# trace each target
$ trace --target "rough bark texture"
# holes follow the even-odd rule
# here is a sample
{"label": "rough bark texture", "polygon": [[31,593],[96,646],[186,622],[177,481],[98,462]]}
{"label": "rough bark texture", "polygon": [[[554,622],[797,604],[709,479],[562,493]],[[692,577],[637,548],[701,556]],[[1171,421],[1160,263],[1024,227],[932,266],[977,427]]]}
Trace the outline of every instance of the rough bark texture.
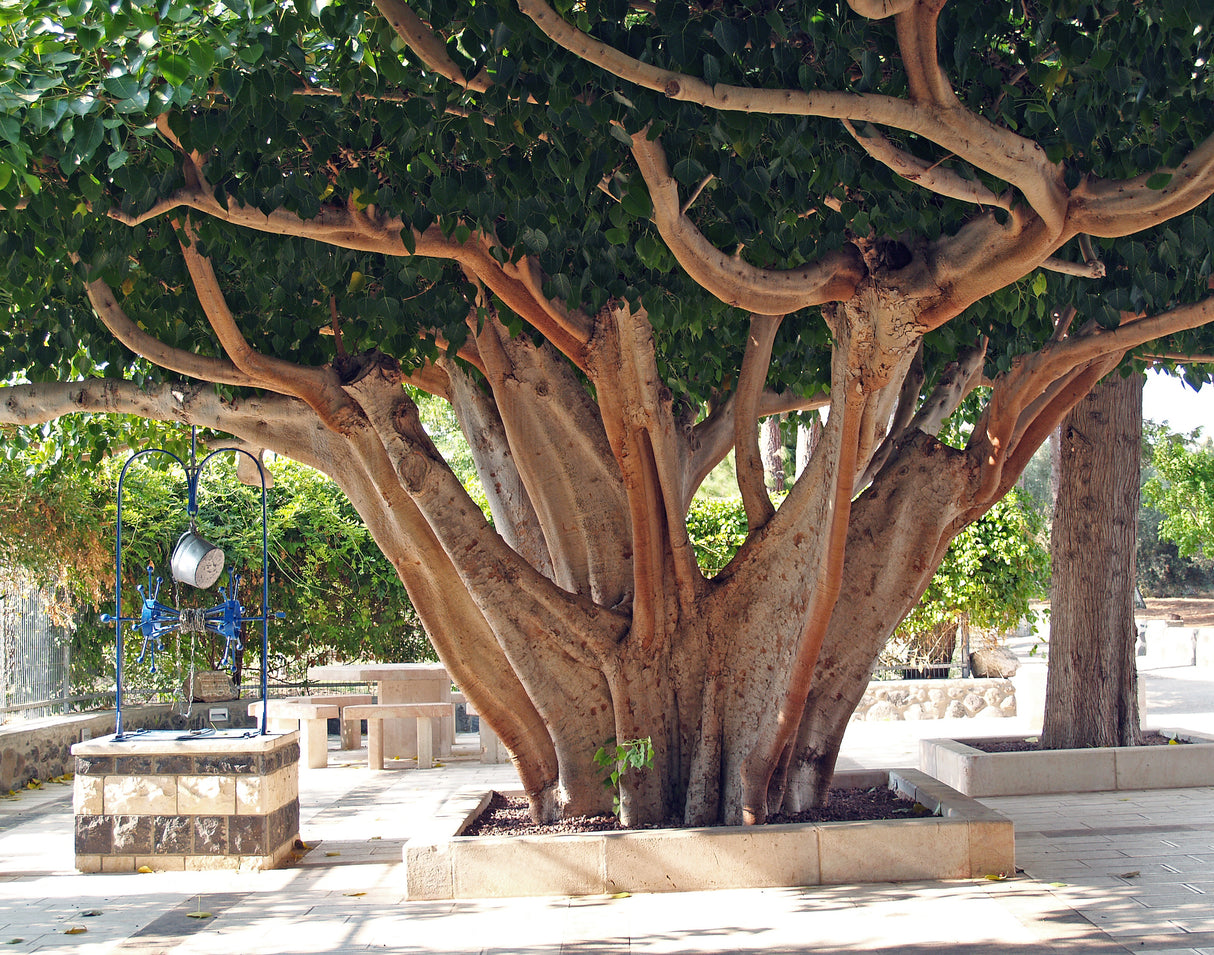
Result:
{"label": "rough bark texture", "polygon": [[1103,382],[1068,414],[1060,429],[1058,490],[1053,513],[1050,644],[1043,746],[1053,748],[1135,745],[1140,731],[1137,699],[1136,632],[1133,608],[1139,491],[1143,375],[1114,376]]}

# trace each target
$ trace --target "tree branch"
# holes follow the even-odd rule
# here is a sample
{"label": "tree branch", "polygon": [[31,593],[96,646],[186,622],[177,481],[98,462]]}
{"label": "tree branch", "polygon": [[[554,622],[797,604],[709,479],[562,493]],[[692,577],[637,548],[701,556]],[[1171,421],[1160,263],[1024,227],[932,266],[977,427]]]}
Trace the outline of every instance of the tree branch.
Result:
{"label": "tree branch", "polygon": [[931,395],[923,404],[909,427],[936,436],[945,421],[960,405],[967,395],[982,383],[983,372],[989,340],[984,337],[976,344],[963,350],[955,361],[951,363],[942,375]]}
{"label": "tree branch", "polygon": [[[210,383],[158,383],[139,386],[130,381],[111,379],[88,379],[83,381],[25,384],[0,387],[0,424],[33,425],[74,413],[128,414],[152,420],[190,424],[235,434],[232,419],[271,421],[303,416],[306,421],[315,421],[302,402],[290,397],[278,395],[241,398],[239,414],[216,395]],[[267,440],[268,431],[251,432],[246,429],[238,432],[251,442],[277,448],[277,443]]]}
{"label": "tree branch", "polygon": [[633,580],[629,567],[621,567],[620,555],[633,550],[624,490],[600,412],[577,373],[547,345],[536,346],[526,335],[514,339],[490,310],[478,332],[475,316],[468,321],[484,361],[485,374],[515,467],[539,521],[556,583],[568,591],[586,596],[605,606],[615,606],[631,599]]}
{"label": "tree branch", "polygon": [[[1085,180],[1072,190],[1067,225],[1070,234],[1085,233],[1101,237],[1118,237],[1145,230],[1193,209],[1214,194],[1214,136],[1210,136],[1193,150],[1175,169],[1164,168],[1127,180]],[[1153,188],[1165,176],[1171,176],[1160,188]]]}
{"label": "tree branch", "polygon": [[[727,455],[735,443],[735,418],[737,394],[736,389],[705,418],[694,426],[689,444],[691,451],[685,470],[684,508],[690,505],[691,499],[706,477]],[[818,409],[830,406],[828,392],[820,392],[808,397],[790,392],[784,392],[767,389],[760,396],[756,412],[757,417],[750,427],[756,427],[759,419],[774,414]]]}
{"label": "tree branch", "polygon": [[1141,358],[1146,361],[1157,362],[1175,362],[1185,364],[1214,364],[1214,354],[1203,354],[1191,353],[1172,352],[1168,353],[1155,353],[1142,355]]}
{"label": "tree branch", "polygon": [[848,119],[842,123],[859,145],[871,156],[881,162],[898,175],[936,194],[968,202],[1011,210],[1011,198],[998,196],[979,182],[966,180],[955,172],[943,167],[938,163],[930,163],[895,147],[876,127],[866,124],[862,135]]}
{"label": "tree branch", "polygon": [[912,8],[917,0],[848,0],[848,6],[859,15],[869,19],[878,20],[900,14]]}
{"label": "tree branch", "polygon": [[[712,109],[779,115],[800,115],[873,122],[919,134],[985,171],[1016,186],[1055,236],[1063,231],[1067,206],[1067,193],[1060,166],[1049,161],[1039,144],[999,127],[963,108],[909,102],[888,96],[821,91],[752,89],[724,84],[711,85],[696,77],[646,64],[577,30],[542,0],[519,0],[519,7],[554,43],[617,77],[680,101],[691,102]],[[772,314],[793,310],[769,307],[752,310]]]}
{"label": "tree branch", "polygon": [[1049,257],[1040,263],[1041,268],[1058,273],[1079,277],[1096,279],[1105,277],[1106,272],[1105,264],[1099,260],[1091,262],[1077,263],[1055,257]]}
{"label": "tree branch", "polygon": [[666,592],[672,575],[678,606],[687,613],[693,609],[701,576],[687,532],[684,507],[683,450],[676,437],[671,395],[658,374],[652,328],[644,311],[635,313],[625,304],[610,303],[601,311],[591,353],[591,373],[606,434],[621,473],[632,528],[633,600],[633,632],[646,650],[667,628],[663,608],[671,605]]}
{"label": "tree branch", "polygon": [[1214,297],[1199,302],[1169,310],[1159,315],[1123,321],[1116,329],[1105,329],[1090,323],[1080,334],[1061,339],[1052,338],[1041,350],[1016,360],[1011,370],[996,377],[991,399],[971,436],[967,452],[982,456],[984,475],[982,501],[1002,486],[1001,476],[1008,461],[1031,441],[1043,437],[1096,382],[1119,363],[1128,350],[1173,333],[1214,321]]}
{"label": "tree branch", "polygon": [[491,85],[483,74],[469,81],[448,54],[445,46],[428,25],[402,0],[375,0],[375,5],[397,34],[428,68],[461,87],[477,92],[485,92]]}
{"label": "tree branch", "polygon": [[[450,260],[473,272],[501,300],[548,339],[580,368],[584,368],[586,338],[590,320],[580,312],[571,312],[535,293],[536,273],[528,263],[526,275],[520,265],[504,267],[489,252],[488,238],[476,233],[463,244],[445,235],[437,223],[419,233],[397,216],[385,216],[372,209],[358,211],[345,204],[328,203],[312,219],[304,219],[286,210],[276,209],[267,214],[255,208],[231,200],[226,207],[219,204],[210,191],[197,185],[182,189],[145,212],[132,216],[113,209],[109,216],[127,225],[137,225],[178,208],[189,208],[225,222],[264,233],[300,237],[335,246],[397,257],[414,255]],[[405,228],[412,231],[413,249],[407,248],[400,235]]]}
{"label": "tree branch", "polygon": [[257,386],[256,381],[227,360],[198,355],[168,346],[145,332],[127,316],[107,284],[99,279],[84,282],[84,286],[89,299],[101,321],[119,341],[136,354],[167,370],[193,378],[216,383],[244,387]]}
{"label": "tree branch", "polygon": [[930,103],[945,109],[952,109],[959,105],[956,95],[939,65],[937,49],[937,19],[945,0],[938,0],[934,3],[914,2],[899,10],[896,20],[896,28],[900,51],[907,74],[912,100],[918,103]]}
{"label": "tree branch", "polygon": [[420,423],[415,405],[384,368],[377,368],[347,387],[377,432],[399,481],[433,530],[448,555],[459,555],[451,560],[480,609],[499,636],[508,630],[537,647],[555,640],[569,655],[589,666],[598,666],[598,654],[609,652],[627,629],[626,617],[598,606],[590,599],[563,591],[514,552],[489,524],[443,459]]}
{"label": "tree branch", "polygon": [[851,246],[830,254],[817,264],[782,271],[757,268],[712,246],[682,211],[677,184],[671,175],[662,145],[643,131],[631,137],[633,154],[649,189],[654,207],[654,222],[676,260],[696,282],[723,302],[760,314],[780,315],[813,305],[850,298],[864,273],[864,266],[858,250]]}
{"label": "tree branch", "polygon": [[899,393],[897,411],[882,443],[874,454],[854,485],[853,492],[857,492],[871,482],[889,457],[896,443],[914,418],[925,377],[922,358],[923,346],[921,340],[919,346],[903,380]]}
{"label": "tree branch", "polygon": [[350,429],[361,417],[350,399],[341,388],[339,378],[333,369],[308,368],[276,357],[262,355],[250,346],[239,329],[228,307],[210,261],[199,252],[195,233],[187,220],[181,225],[186,238],[180,245],[200,303],[225,352],[230,356],[234,364],[257,381],[258,386],[300,398],[313,408],[325,423],[341,433]]}
{"label": "tree branch", "polygon": [[748,531],[752,532],[766,524],[775,512],[766,488],[756,426],[759,394],[764,388],[774,342],[783,317],[752,314],[746,346],[739,373],[734,421],[734,439],[737,480],[747,517]]}
{"label": "tree branch", "polygon": [[812,590],[803,628],[789,672],[789,680],[778,701],[776,721],[761,728],[757,743],[743,761],[743,824],[761,824],[767,819],[770,783],[787,747],[792,743],[799,728],[815,667],[842,585],[844,562],[864,400],[860,381],[851,381],[842,403],[839,451],[835,468],[824,552],[819,576]]}

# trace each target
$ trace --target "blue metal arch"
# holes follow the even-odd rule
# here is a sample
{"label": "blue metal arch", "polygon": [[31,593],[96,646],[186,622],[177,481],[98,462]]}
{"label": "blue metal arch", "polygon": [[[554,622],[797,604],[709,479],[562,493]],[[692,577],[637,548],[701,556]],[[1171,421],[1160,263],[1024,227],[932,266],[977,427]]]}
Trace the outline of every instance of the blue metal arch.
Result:
{"label": "blue metal arch", "polygon": [[151,649],[153,671],[155,650],[159,645],[159,636],[181,624],[180,612],[158,602],[159,578],[153,593],[150,566],[147,594],[139,587],[144,603],[140,617],[123,618],[122,612],[121,580],[122,576],[123,492],[125,479],[132,464],[141,456],[159,453],[170,457],[181,466],[187,481],[187,514],[192,524],[198,511],[197,494],[199,477],[211,459],[226,452],[245,455],[256,465],[261,484],[262,538],[262,599],[260,616],[246,617],[235,596],[240,576],[229,570],[229,584],[224,603],[211,610],[200,612],[207,630],[224,634],[228,640],[224,657],[226,661],[237,628],[244,622],[262,622],[260,686],[262,704],[259,735],[268,733],[268,625],[271,617],[284,618],[283,612],[271,613],[269,608],[268,567],[268,524],[267,491],[264,467],[258,458],[241,448],[223,448],[210,452],[195,464],[196,430],[191,428],[191,463],[187,464],[178,456],[163,448],[144,449],[133,454],[124,465],[118,482],[115,563],[115,614],[102,614],[101,621],[114,623],[116,638],[115,740],[126,739],[123,723],[123,642],[121,628],[123,623],[133,623],[144,635],[144,645],[139,660]]}

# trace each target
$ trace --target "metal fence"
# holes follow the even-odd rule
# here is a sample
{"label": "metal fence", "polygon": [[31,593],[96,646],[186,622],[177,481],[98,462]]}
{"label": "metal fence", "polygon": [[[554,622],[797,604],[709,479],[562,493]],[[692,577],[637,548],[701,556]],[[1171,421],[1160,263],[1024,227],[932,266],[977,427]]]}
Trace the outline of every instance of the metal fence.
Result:
{"label": "metal fence", "polygon": [[45,595],[19,574],[0,571],[0,720],[16,715],[34,718],[67,712],[72,702],[70,676],[71,637],[67,629],[51,620]]}

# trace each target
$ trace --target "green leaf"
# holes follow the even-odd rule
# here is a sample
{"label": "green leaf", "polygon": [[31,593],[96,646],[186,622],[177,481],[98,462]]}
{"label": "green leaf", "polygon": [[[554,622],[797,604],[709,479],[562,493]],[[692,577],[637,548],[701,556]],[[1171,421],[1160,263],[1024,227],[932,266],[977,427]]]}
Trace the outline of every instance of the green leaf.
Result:
{"label": "green leaf", "polygon": [[740,41],[738,32],[733,22],[725,19],[719,19],[712,27],[712,36],[725,53],[732,56],[740,50]]}
{"label": "green leaf", "polygon": [[191,69],[191,62],[184,57],[176,54],[167,54],[160,57],[157,64],[160,73],[171,85],[181,85],[190,77]]}
{"label": "green leaf", "polygon": [[240,60],[251,66],[256,65],[262,58],[265,52],[264,46],[260,43],[254,43],[246,46],[243,46],[237,50],[237,55]]}
{"label": "green leaf", "polygon": [[120,100],[127,100],[136,95],[140,90],[140,81],[135,77],[124,73],[120,73],[103,79],[102,85],[103,89],[112,96]]}
{"label": "green leaf", "polygon": [[652,203],[644,183],[638,178],[632,184],[622,200],[622,206],[625,212],[635,218],[648,219],[651,215],[653,210]]}
{"label": "green leaf", "polygon": [[1170,183],[1173,177],[1173,173],[1157,172],[1148,177],[1146,181],[1146,185],[1149,189],[1156,190],[1162,190]]}

